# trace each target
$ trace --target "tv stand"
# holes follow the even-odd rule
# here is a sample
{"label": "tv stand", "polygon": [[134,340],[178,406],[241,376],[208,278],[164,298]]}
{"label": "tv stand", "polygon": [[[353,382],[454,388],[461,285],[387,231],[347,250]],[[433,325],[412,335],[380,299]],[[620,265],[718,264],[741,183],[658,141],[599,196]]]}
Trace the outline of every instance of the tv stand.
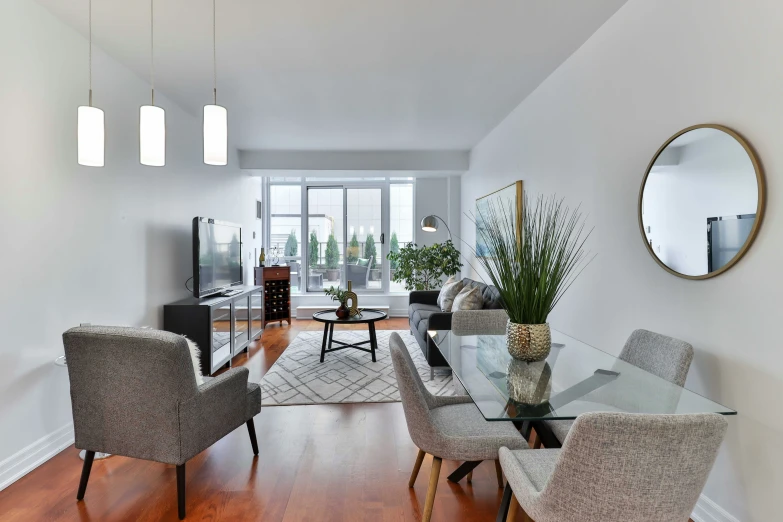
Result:
{"label": "tv stand", "polygon": [[264,309],[263,289],[259,286],[236,286],[229,290],[233,295],[214,295],[202,298],[190,297],[164,306],[163,330],[184,335],[196,343],[201,351],[201,366],[203,375],[211,375],[225,365],[231,367],[231,358],[243,352],[247,352],[250,344],[261,335],[263,329]]}

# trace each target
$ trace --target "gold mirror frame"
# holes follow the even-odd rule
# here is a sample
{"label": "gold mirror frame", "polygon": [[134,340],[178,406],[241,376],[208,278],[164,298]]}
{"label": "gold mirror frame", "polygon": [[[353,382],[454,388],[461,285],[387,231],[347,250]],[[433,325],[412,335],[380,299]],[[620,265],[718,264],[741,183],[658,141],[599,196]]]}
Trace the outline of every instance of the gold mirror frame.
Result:
{"label": "gold mirror frame", "polygon": [[[641,235],[646,248],[649,253],[659,266],[671,274],[681,278],[693,280],[702,280],[718,276],[734,266],[745,254],[756,238],[762,222],[765,208],[766,186],[762,168],[757,156],[751,146],[743,137],[733,130],[725,126],[716,124],[699,124],[681,130],[668,139],[657,151],[648,165],[639,191],[637,216]],[[718,270],[701,275],[695,276],[686,275],[673,270],[666,265],[657,257],[646,236],[642,219],[642,206],[644,190],[650,171],[661,153],[676,139],[687,132],[703,128],[716,129],[728,134],[740,143],[751,160],[756,175],[758,194],[758,200],[756,214],[756,219],[747,240],[737,254],[725,265]]]}

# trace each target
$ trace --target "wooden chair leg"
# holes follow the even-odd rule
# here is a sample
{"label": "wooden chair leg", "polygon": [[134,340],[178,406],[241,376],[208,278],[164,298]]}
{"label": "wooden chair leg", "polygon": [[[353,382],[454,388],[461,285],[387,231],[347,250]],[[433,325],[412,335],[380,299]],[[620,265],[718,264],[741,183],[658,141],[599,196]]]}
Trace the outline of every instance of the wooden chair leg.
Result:
{"label": "wooden chair leg", "polygon": [[85,494],[88,481],[95,454],[95,452],[93,451],[86,450],[80,482],[77,494],[77,500],[83,500]]}
{"label": "wooden chair leg", "polygon": [[423,450],[419,449],[418,453],[409,481],[409,487],[413,488],[417,477],[426,454]]}
{"label": "wooden chair leg", "polygon": [[473,471],[470,471],[467,476],[467,483],[472,483],[472,479]]}
{"label": "wooden chair leg", "polygon": [[514,494],[512,494],[507,520],[513,522],[515,518],[520,506]]}
{"label": "wooden chair leg", "polygon": [[504,488],[504,483],[502,467],[501,466],[499,460],[495,460],[494,462],[495,464],[496,474],[499,488],[502,489]]}
{"label": "wooden chair leg", "polygon": [[249,434],[254,455],[258,455],[259,453],[258,444],[253,420],[251,417],[246,423]]}
{"label": "wooden chair leg", "polygon": [[178,515],[180,520],[184,519],[186,515],[185,504],[186,498],[185,493],[186,489],[185,478],[185,463],[176,466],[177,485],[178,507]]}
{"label": "wooden chair leg", "polygon": [[424,512],[422,518],[422,522],[430,522],[432,514],[441,466],[442,462],[441,458],[433,456],[433,459],[430,477],[429,485],[425,502]]}

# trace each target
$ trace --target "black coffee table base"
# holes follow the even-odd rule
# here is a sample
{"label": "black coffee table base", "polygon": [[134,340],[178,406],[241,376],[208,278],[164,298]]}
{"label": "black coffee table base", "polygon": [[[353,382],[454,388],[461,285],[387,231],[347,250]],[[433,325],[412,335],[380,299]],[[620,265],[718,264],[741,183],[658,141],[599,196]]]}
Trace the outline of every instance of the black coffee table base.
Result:
{"label": "black coffee table base", "polygon": [[[376,362],[376,356],[375,352],[377,348],[377,340],[374,322],[368,322],[368,327],[370,339],[368,340],[352,344],[333,339],[334,326],[335,322],[325,323],[320,360],[323,364],[326,353],[342,350],[348,348],[352,348],[372,354],[372,362]],[[362,346],[367,344],[371,345],[369,349]],[[333,348],[333,344],[340,345]]]}

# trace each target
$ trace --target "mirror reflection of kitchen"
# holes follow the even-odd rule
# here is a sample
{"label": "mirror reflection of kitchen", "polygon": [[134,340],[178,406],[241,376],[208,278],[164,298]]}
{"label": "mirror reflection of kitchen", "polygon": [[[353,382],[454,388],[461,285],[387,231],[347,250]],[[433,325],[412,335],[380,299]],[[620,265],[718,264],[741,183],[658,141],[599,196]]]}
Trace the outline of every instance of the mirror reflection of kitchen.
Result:
{"label": "mirror reflection of kitchen", "polygon": [[687,276],[702,276],[721,269],[738,254],[750,237],[759,204],[759,187],[753,161],[741,143],[728,133],[716,128],[696,128],[677,137],[658,155],[647,177],[642,194],[642,221],[645,237],[655,256],[671,270]]}

